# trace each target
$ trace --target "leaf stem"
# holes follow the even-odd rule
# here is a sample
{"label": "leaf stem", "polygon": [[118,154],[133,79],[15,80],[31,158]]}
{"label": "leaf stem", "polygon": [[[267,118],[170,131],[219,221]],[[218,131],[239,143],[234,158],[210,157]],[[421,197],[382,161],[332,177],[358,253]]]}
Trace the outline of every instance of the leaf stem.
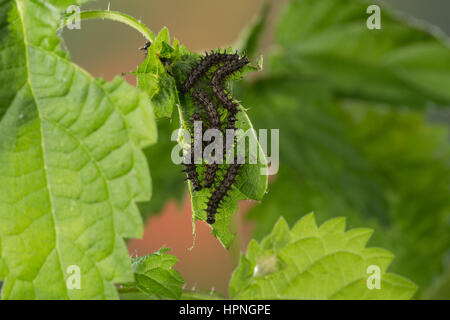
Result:
{"label": "leaf stem", "polygon": [[118,287],[117,289],[119,294],[123,294],[136,293],[141,293],[141,291],[136,287]]}
{"label": "leaf stem", "polygon": [[[81,12],[79,17],[81,20],[96,19],[106,19],[123,23],[133,28],[142,34],[149,41],[154,42],[155,36],[149,28],[144,24],[140,21],[126,14],[120,12],[107,10],[90,10]],[[62,28],[66,26],[73,20],[75,13],[65,18],[62,25]]]}

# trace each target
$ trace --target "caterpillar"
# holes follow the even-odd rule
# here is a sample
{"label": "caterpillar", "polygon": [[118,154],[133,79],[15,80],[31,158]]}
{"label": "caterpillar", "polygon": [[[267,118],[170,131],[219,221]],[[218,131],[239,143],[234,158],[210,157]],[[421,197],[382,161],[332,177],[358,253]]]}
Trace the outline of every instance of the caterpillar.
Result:
{"label": "caterpillar", "polygon": [[222,203],[224,199],[227,195],[233,184],[239,172],[241,164],[232,164],[228,169],[225,175],[223,180],[216,190],[213,193],[209,199],[207,205],[206,214],[207,212],[207,224],[215,224],[215,216]]}
{"label": "caterpillar", "polygon": [[241,69],[251,61],[245,56],[240,59],[236,61],[231,62],[217,69],[213,74],[210,84],[214,94],[219,101],[220,101],[224,108],[228,110],[233,116],[238,112],[238,105],[230,98],[226,92],[224,87],[225,79],[232,74],[237,71]]}
{"label": "caterpillar", "polygon": [[[182,171],[187,174],[187,179],[191,181],[194,188],[194,191],[200,191],[202,188],[201,184],[199,180],[198,175],[196,168],[196,166],[194,163],[190,163],[186,164],[185,162],[184,167],[186,168]],[[194,162],[192,161],[194,154],[194,144],[192,141],[190,150],[191,156],[191,161]]]}
{"label": "caterpillar", "polygon": [[218,164],[214,163],[212,163],[206,165],[206,170],[204,182],[204,186],[207,188],[210,188],[214,182],[217,170],[218,170]]}
{"label": "caterpillar", "polygon": [[224,63],[234,61],[238,61],[240,56],[236,53],[234,54],[230,54],[218,52],[212,52],[210,53],[206,52],[205,55],[197,65],[192,71],[182,85],[181,89],[183,93],[187,93],[190,89],[194,87],[197,82],[205,75],[210,68],[219,64],[220,63]]}
{"label": "caterpillar", "polygon": [[[184,161],[184,167],[186,168],[182,171],[187,174],[187,178],[186,179],[191,181],[194,188],[194,191],[199,191],[203,188],[199,180],[198,174],[196,169],[195,160],[194,143],[194,139],[191,139],[191,143],[189,153],[190,151],[190,163],[185,163],[188,161]],[[201,117],[198,113],[194,113],[191,118],[191,122],[193,123],[196,121],[201,121]]]}
{"label": "caterpillar", "polygon": [[209,98],[202,92],[197,90],[193,92],[192,96],[198,103],[204,107],[207,112],[208,116],[208,120],[209,128],[214,128],[219,129],[220,127],[220,116],[217,110],[217,108]]}
{"label": "caterpillar", "polygon": [[[209,127],[211,128],[220,129],[220,116],[217,110],[217,108],[209,98],[202,92],[197,90],[192,93],[193,98],[207,110]],[[205,187],[208,188],[213,184],[216,173],[218,166],[215,162],[210,164],[207,164],[206,169],[204,184]]]}

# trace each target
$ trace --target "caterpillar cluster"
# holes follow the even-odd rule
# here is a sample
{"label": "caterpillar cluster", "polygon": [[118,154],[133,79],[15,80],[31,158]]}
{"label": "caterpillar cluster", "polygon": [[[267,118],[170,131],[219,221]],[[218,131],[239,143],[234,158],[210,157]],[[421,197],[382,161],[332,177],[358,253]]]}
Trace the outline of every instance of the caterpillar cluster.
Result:
{"label": "caterpillar cluster", "polygon": [[[213,95],[221,106],[228,111],[227,123],[225,124],[225,128],[235,130],[236,115],[239,110],[238,106],[228,94],[225,89],[225,82],[228,77],[240,70],[250,62],[246,56],[240,57],[237,53],[231,54],[216,52],[206,54],[188,76],[181,88],[182,92],[186,94],[189,93],[196,102],[203,107],[208,116],[208,128],[220,129],[222,125],[218,108],[214,103],[213,97],[209,97],[207,93],[199,90],[190,91],[203,77],[207,76],[209,70],[214,67],[216,68],[211,77],[209,85],[212,90]],[[215,223],[215,216],[237,177],[241,164],[237,164],[235,159],[234,163],[228,167],[223,179],[208,200],[206,212],[207,214],[207,223],[211,224]],[[186,165],[185,171],[189,180],[191,180],[195,191],[199,191],[202,187],[198,177],[195,164]],[[213,185],[218,167],[216,163],[206,164],[206,169],[204,182],[204,186],[208,188]],[[192,116],[191,121],[197,121]],[[191,146],[191,152],[193,152],[193,143]],[[194,114],[197,119],[199,114]]]}

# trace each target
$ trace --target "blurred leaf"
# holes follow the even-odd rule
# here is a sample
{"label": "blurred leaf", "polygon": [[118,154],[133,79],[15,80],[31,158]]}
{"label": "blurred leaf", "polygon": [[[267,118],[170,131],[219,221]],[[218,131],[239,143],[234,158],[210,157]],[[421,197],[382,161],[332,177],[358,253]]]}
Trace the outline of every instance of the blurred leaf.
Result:
{"label": "blurred leaf", "polygon": [[424,106],[429,100],[444,104],[450,104],[450,53],[447,39],[427,31],[424,27],[399,18],[381,4],[381,30],[369,30],[365,24],[369,16],[365,11],[370,4],[356,0],[291,0],[280,20],[277,32],[277,42],[279,46],[277,53],[272,60],[271,71],[279,75],[294,74],[312,77],[330,85],[340,95],[398,104],[406,104],[410,106]]}
{"label": "blurred leaf", "polygon": [[450,157],[449,130],[444,127],[427,124],[423,115],[410,112],[399,112],[388,110],[378,107],[372,108],[358,105],[347,105],[347,126],[349,131],[353,133],[354,142],[362,152],[382,182],[382,186],[391,208],[391,231],[399,234],[396,251],[397,259],[393,267],[409,277],[425,288],[429,283],[433,275],[442,271],[442,258],[450,249]]}
{"label": "blurred leaf", "polygon": [[[303,214],[317,210],[317,212],[328,212],[325,210],[332,210],[336,211],[329,215],[321,214],[317,216],[318,221],[323,221],[332,217],[346,215],[352,226],[361,221],[360,214],[346,202],[341,193],[334,193],[327,189],[323,189],[320,185],[302,177],[298,172],[287,166],[281,166],[279,173],[274,180],[269,186],[269,190],[262,203],[253,207],[248,214],[247,218],[258,223],[252,234],[255,239],[261,239],[270,232],[280,215],[280,208],[282,208],[284,218],[291,227]],[[360,223],[356,225],[364,225]]]}
{"label": "blurred leaf", "polygon": [[435,280],[430,288],[426,291],[424,296],[426,299],[437,300],[450,300],[450,263],[447,262],[445,270],[442,275],[441,275]]}
{"label": "blurred leaf", "polygon": [[[367,5],[357,1],[327,0],[323,1],[293,0],[287,7],[280,21],[277,37],[278,46],[269,60],[271,65],[263,79],[238,86],[238,97],[250,108],[249,114],[257,128],[280,128],[280,174],[269,188],[269,192],[261,206],[257,206],[250,212],[250,218],[259,222],[254,235],[259,238],[266,234],[279,216],[279,208],[283,208],[283,214],[291,225],[300,215],[317,209],[321,220],[337,215],[348,215],[350,223],[358,226],[369,225],[379,231],[372,241],[393,251],[398,255],[391,269],[407,275],[425,289],[442,270],[442,259],[450,247],[450,214],[449,133],[445,128],[427,124],[424,116],[403,107],[401,112],[394,112],[388,109],[406,105],[423,107],[429,102],[448,104],[450,80],[450,53],[446,39],[404,22],[382,8],[382,30],[370,30],[366,29]],[[434,113],[442,123],[442,113]],[[380,101],[389,105],[374,104]]]}
{"label": "blurred leaf", "polygon": [[239,52],[244,53],[250,58],[255,57],[259,46],[260,40],[266,26],[269,12],[270,12],[271,6],[268,2],[265,2],[261,10],[257,16],[253,20],[241,33],[237,42],[235,46],[239,48]]}
{"label": "blurred leaf", "polygon": [[[151,191],[148,167],[141,149],[157,141],[152,105],[146,94],[117,78],[110,82],[95,78],[70,61],[67,53],[62,50],[57,32],[61,15],[69,5],[80,1],[0,1],[1,30],[0,91],[0,165],[0,275],[4,280],[1,298],[10,299],[110,299],[118,297],[114,284],[132,280],[131,262],[123,238],[142,236],[143,226],[135,202],[148,200]],[[66,281],[71,281],[77,269],[72,266],[78,267],[82,284],[80,290],[69,290]]]}
{"label": "blurred leaf", "polygon": [[131,284],[127,284],[127,287],[136,287],[148,295],[155,295],[158,297],[163,297],[173,299],[180,299],[182,292],[182,288],[184,281],[178,271],[172,269],[173,267],[178,261],[177,257],[166,253],[171,249],[163,248],[152,254],[142,257],[134,258],[132,262],[132,266],[135,277],[135,282]]}
{"label": "blurred leaf", "polygon": [[[442,259],[450,247],[450,213],[450,158],[449,131],[442,127],[432,126],[426,123],[423,115],[406,112],[396,112],[380,106],[371,109],[365,104],[346,104],[340,115],[335,117],[348,132],[348,141],[370,168],[366,177],[378,183],[377,193],[386,210],[386,214],[380,216],[377,210],[371,210],[372,206],[356,206],[351,202],[345,200],[348,189],[361,199],[373,197],[369,188],[365,191],[354,184],[342,189],[325,187],[335,183],[335,175],[331,174],[313,178],[304,173],[309,167],[289,166],[287,161],[282,162],[279,175],[271,185],[262,205],[254,207],[251,211],[249,217],[258,222],[254,237],[260,238],[267,233],[279,215],[279,208],[283,208],[283,214],[291,225],[300,215],[313,210],[323,211],[334,209],[336,215],[346,215],[352,225],[359,226],[368,225],[380,232],[373,243],[384,246],[396,253],[397,257],[391,269],[404,274],[426,289],[435,274],[439,274],[442,269]],[[305,150],[304,139],[297,139],[297,146],[291,145],[291,150]],[[334,161],[332,156],[323,155],[317,150],[319,162]],[[287,146],[289,142],[281,136],[280,146]],[[346,169],[349,175],[355,174],[351,166]],[[332,217],[321,213],[320,220]],[[312,123],[313,120],[302,118],[302,122]],[[253,117],[258,125],[258,117]],[[298,190],[298,194],[291,191]]]}
{"label": "blurred leaf", "polygon": [[383,221],[387,221],[387,204],[379,185],[377,178],[373,173],[367,161],[362,157],[361,153],[353,144],[350,136],[342,122],[338,117],[338,106],[334,100],[328,87],[316,81],[312,81],[286,78],[268,77],[240,87],[237,95],[245,105],[249,106],[249,115],[258,128],[280,129],[280,161],[282,166],[294,169],[297,173],[299,181],[303,180],[310,184],[318,187],[323,192],[329,192],[339,194],[343,201],[366,216],[375,215]]}
{"label": "blurred leaf", "polygon": [[[366,248],[365,246],[372,233],[372,229],[352,229],[345,232],[345,218],[338,218],[332,219],[317,227],[313,214],[307,214],[290,230],[285,220],[280,218],[272,232],[259,243],[254,240],[250,243],[246,255],[241,256],[240,264],[233,274],[230,284],[230,296],[234,299],[410,299],[413,295],[417,288],[412,282],[395,274],[387,273],[387,269],[393,258],[392,254],[384,249],[376,248]],[[369,266],[377,266],[380,270],[380,289],[368,289],[367,284],[370,275],[367,271]]]}

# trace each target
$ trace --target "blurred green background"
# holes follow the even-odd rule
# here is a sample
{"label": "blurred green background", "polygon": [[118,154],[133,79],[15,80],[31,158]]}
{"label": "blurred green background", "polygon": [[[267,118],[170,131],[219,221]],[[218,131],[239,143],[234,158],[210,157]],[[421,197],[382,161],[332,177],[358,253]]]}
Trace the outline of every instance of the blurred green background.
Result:
{"label": "blurred green background", "polygon": [[[332,216],[348,216],[350,226],[369,226],[377,229],[372,244],[388,247],[397,257],[393,271],[410,278],[422,287],[418,297],[441,298],[450,296],[448,253],[450,196],[448,192],[449,180],[448,136],[445,128],[450,122],[450,113],[435,104],[447,104],[445,99],[427,104],[427,108],[410,110],[409,100],[385,102],[374,99],[348,99],[349,93],[343,85],[335,100],[335,92],[323,88],[321,81],[308,81],[308,77],[274,82],[275,74],[272,78],[240,85],[236,91],[245,106],[250,107],[249,115],[258,128],[279,128],[296,141],[282,138],[281,143],[299,151],[299,154],[281,151],[282,169],[269,189],[269,194],[261,206],[243,202],[235,227],[240,235],[231,252],[226,252],[203,224],[198,224],[194,248],[191,226],[189,200],[164,203],[185,188],[177,179],[182,178],[181,174],[163,186],[156,174],[171,176],[173,169],[162,160],[151,165],[155,193],[160,192],[154,198],[156,205],[144,206],[142,210],[154,212],[148,220],[144,239],[129,242],[130,253],[141,255],[153,252],[163,245],[169,246],[180,261],[177,267],[186,281],[188,288],[215,290],[225,294],[230,274],[235,264],[239,249],[243,250],[251,237],[260,238],[269,231],[278,216],[283,215],[291,224],[304,214],[314,210],[320,222]],[[85,8],[119,10],[140,19],[156,34],[165,25],[172,35],[193,51],[209,50],[234,44],[243,30],[260,11],[264,0],[228,1],[209,0],[117,1],[92,2]],[[110,80],[115,76],[134,70],[143,61],[143,52],[138,50],[146,42],[139,34],[123,25],[108,21],[85,21],[80,30],[63,31],[65,44],[74,61],[94,75]],[[443,0],[390,0],[381,3],[408,15],[434,24],[450,35],[450,2]],[[278,23],[285,1],[269,1],[272,6],[259,53],[266,55],[273,51],[274,26]],[[298,103],[297,94],[306,107],[290,113],[280,109],[276,121],[273,113],[255,110],[271,101],[274,109]],[[170,151],[170,144],[147,151],[149,156]],[[169,123],[161,123],[160,142],[166,142]],[[317,127],[317,131],[296,129],[303,124]],[[258,95],[271,90],[278,92],[279,96]],[[130,83],[136,83],[133,75],[124,75]],[[283,65],[275,57],[270,63]],[[345,48],[350,45],[344,40],[341,45]],[[421,99],[418,95],[410,98],[416,101]],[[428,126],[437,122],[444,126]],[[341,141],[341,135],[351,147]],[[293,122],[297,116],[301,124]],[[336,172],[346,173],[344,178]]]}

